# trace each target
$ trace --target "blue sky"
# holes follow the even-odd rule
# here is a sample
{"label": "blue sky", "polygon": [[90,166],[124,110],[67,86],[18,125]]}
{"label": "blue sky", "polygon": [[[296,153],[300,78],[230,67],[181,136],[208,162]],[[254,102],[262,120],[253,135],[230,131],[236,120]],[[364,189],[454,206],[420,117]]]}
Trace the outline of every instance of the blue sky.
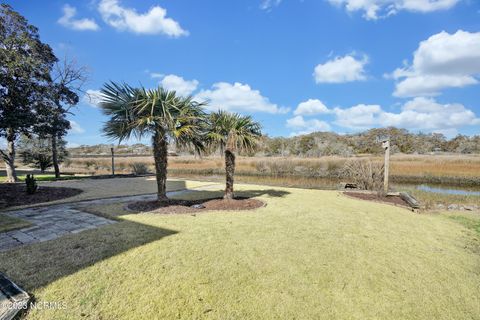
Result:
{"label": "blue sky", "polygon": [[459,133],[471,135],[480,133],[480,2],[475,0],[217,0],[192,1],[182,0],[158,0],[36,1],[6,1],[39,28],[42,40],[50,44],[59,57],[67,54],[90,69],[90,78],[85,88],[91,93],[92,99],[83,98],[71,120],[74,127],[67,136],[70,145],[102,143],[109,142],[101,134],[102,124],[106,119],[95,105],[95,93],[106,81],[113,80],[152,87],[160,84],[169,89],[210,101],[210,110],[221,108],[252,115],[262,123],[265,132],[271,136],[288,136],[315,131],[355,132],[368,128],[393,125],[415,131],[441,132],[451,137]]}

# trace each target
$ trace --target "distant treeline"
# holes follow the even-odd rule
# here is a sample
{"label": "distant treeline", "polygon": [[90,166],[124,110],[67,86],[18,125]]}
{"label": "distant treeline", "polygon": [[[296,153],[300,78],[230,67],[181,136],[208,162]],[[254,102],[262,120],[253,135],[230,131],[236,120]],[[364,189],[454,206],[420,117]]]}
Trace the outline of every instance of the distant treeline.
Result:
{"label": "distant treeline", "polygon": [[78,147],[71,148],[67,149],[72,157],[87,157],[95,155],[96,156],[111,156],[111,149],[113,146],[115,154],[129,156],[152,155],[152,147],[139,143],[131,145],[112,145],[108,144],[86,145],[82,145]]}
{"label": "distant treeline", "polygon": [[[444,152],[466,154],[480,153],[480,135],[471,136],[459,135],[449,140],[441,133],[411,133],[407,129],[389,128],[371,129],[363,132],[343,135],[331,132],[319,132],[287,138],[283,137],[273,137],[264,136],[258,146],[255,154],[267,156],[289,156],[314,157],[334,155],[347,156],[358,154],[377,154],[382,153],[381,140],[385,138],[390,138],[393,153],[418,154],[424,154],[434,152]],[[90,146],[84,145],[74,148],[68,150],[72,156],[91,155],[109,155],[111,146],[106,144],[99,144]],[[151,147],[141,144],[115,146],[115,153],[129,155],[151,155]],[[170,150],[179,154],[190,153],[183,150],[178,150],[172,144]]]}
{"label": "distant treeline", "polygon": [[387,137],[390,139],[393,153],[418,154],[422,154],[434,152],[446,152],[466,154],[480,153],[480,135],[472,136],[459,135],[449,140],[443,134],[437,133],[412,133],[405,129],[391,128],[371,129],[363,132],[352,134],[342,135],[330,132],[317,132],[309,134],[287,138],[280,137],[274,138],[265,138],[261,151],[266,155],[275,156],[286,156],[291,155],[309,157],[314,157],[330,155],[336,155],[347,156],[357,154],[375,154],[382,153],[381,140]]}

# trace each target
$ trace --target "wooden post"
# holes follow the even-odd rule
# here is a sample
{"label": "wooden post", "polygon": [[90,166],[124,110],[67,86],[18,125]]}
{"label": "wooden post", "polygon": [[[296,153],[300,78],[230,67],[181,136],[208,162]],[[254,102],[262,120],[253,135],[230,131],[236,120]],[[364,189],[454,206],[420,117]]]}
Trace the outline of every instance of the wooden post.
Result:
{"label": "wooden post", "polygon": [[114,177],[115,173],[114,158],[114,149],[112,146],[111,151],[111,160],[112,174]]}
{"label": "wooden post", "polygon": [[390,140],[385,140],[382,142],[382,146],[385,150],[384,175],[384,190],[385,194],[388,193],[389,189],[389,171],[390,151]]}

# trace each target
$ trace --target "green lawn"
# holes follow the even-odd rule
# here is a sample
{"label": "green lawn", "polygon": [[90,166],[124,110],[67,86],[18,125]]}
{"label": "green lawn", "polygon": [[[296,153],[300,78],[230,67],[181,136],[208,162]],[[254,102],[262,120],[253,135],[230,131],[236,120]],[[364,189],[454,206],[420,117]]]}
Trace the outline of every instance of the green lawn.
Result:
{"label": "green lawn", "polygon": [[[347,198],[334,191],[289,189],[244,185],[243,188],[268,203],[266,207],[247,212],[215,212],[193,215],[115,214],[120,223],[0,254],[0,269],[35,295],[37,301],[66,302],[66,310],[32,310],[28,319],[377,319],[480,319],[480,236],[472,226],[443,214],[415,214],[397,207]],[[211,197],[215,192],[193,193],[193,197]]]}
{"label": "green lawn", "polygon": [[2,214],[0,214],[0,233],[27,227],[31,225],[30,223],[21,219],[16,218],[12,217]]}

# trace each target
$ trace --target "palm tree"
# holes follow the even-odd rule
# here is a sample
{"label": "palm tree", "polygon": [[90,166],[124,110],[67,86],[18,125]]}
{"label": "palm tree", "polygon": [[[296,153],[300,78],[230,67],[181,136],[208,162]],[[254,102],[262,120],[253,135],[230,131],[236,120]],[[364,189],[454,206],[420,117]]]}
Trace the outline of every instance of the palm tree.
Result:
{"label": "palm tree", "polygon": [[174,91],[169,91],[160,87],[156,89],[134,88],[126,84],[119,84],[112,82],[104,85],[101,91],[102,96],[100,105],[104,114],[111,118],[104,125],[103,130],[106,136],[122,141],[133,136],[139,139],[146,135],[151,135],[152,139],[157,185],[157,197],[159,201],[169,200],[166,194],[167,165],[168,157],[168,141],[173,141],[179,146],[192,145],[198,153],[203,150],[202,136],[206,117],[203,108],[204,104],[194,101],[191,96],[185,97],[178,97]]}
{"label": "palm tree", "polygon": [[209,128],[207,132],[207,142],[212,146],[219,147],[221,152],[225,154],[226,185],[224,199],[233,199],[234,195],[233,190],[235,167],[235,153],[237,150],[244,151],[253,151],[261,135],[261,125],[257,122],[253,120],[251,116],[244,116],[236,113],[232,113],[220,110],[209,115]]}

